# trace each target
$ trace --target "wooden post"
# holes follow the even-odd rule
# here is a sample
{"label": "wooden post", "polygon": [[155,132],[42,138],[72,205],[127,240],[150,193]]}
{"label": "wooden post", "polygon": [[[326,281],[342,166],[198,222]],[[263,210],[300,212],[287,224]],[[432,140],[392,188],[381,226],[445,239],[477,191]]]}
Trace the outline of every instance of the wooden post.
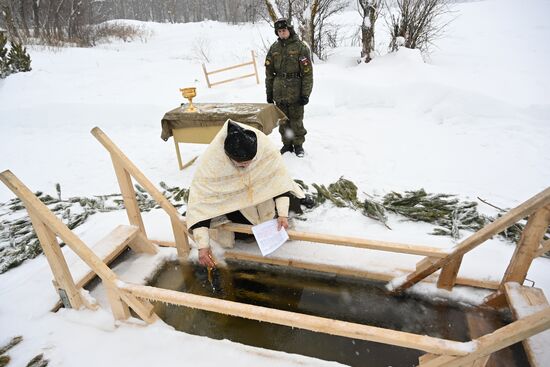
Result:
{"label": "wooden post", "polygon": [[171,218],[171,223],[176,244],[177,252],[180,259],[187,259],[190,249],[188,238],[186,225],[182,221],[177,219]]}
{"label": "wooden post", "polygon": [[107,149],[115,161],[123,167],[125,171],[135,179],[153,198],[165,211],[169,215],[172,222],[179,257],[186,256],[189,252],[189,244],[187,239],[188,233],[187,227],[184,224],[184,219],[174,206],[170,202],[124,154],[109,138],[100,128],[96,127],[91,130],[92,135]]}
{"label": "wooden post", "polygon": [[515,249],[514,253],[502,280],[498,291],[487,297],[485,301],[486,306],[501,307],[505,305],[504,285],[508,282],[515,282],[523,284],[531,264],[536,255],[537,251],[550,223],[550,205],[537,210],[534,214],[530,215],[527,223],[523,231],[520,239]]}
{"label": "wooden post", "polygon": [[141,215],[134,188],[132,184],[132,180],[128,172],[124,168],[116,156],[111,155],[112,161],[123,199],[129,221],[131,225],[138,227],[141,233],[147,238],[145,227]]}
{"label": "wooden post", "polygon": [[437,287],[441,289],[452,290],[456,282],[457,277],[463,257],[461,256],[456,258],[441,268],[441,272],[438,279]]}
{"label": "wooden post", "polygon": [[130,317],[130,313],[128,305],[124,303],[121,297],[120,293],[117,288],[113,282],[104,282],[104,285],[106,292],[107,297],[110,304],[113,315],[116,320],[125,320]]}
{"label": "wooden post", "polygon": [[202,67],[203,71],[205,75],[206,80],[208,88],[211,88],[211,84],[209,80],[208,73],[206,69],[205,65],[203,62]]}
{"label": "wooden post", "polygon": [[252,61],[255,73],[257,84],[260,84],[258,72],[256,62],[255,54],[253,50],[251,52],[252,57]]}
{"label": "wooden post", "polygon": [[32,224],[51,269],[55,280],[54,284],[63,304],[67,308],[73,308],[78,309],[87,304],[83,299],[73,279],[58,242],[55,235],[42,221],[38,215],[34,213],[32,209],[27,208]]}

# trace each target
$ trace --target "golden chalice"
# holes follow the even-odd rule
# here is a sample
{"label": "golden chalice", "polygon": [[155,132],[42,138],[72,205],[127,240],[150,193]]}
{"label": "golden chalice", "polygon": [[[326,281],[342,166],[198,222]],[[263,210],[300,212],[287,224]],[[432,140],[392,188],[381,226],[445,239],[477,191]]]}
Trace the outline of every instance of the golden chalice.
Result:
{"label": "golden chalice", "polygon": [[193,106],[192,101],[192,100],[196,95],[196,88],[194,87],[190,87],[188,88],[180,88],[180,92],[181,92],[183,97],[189,100],[189,105],[185,111],[186,112],[198,112],[197,108]]}

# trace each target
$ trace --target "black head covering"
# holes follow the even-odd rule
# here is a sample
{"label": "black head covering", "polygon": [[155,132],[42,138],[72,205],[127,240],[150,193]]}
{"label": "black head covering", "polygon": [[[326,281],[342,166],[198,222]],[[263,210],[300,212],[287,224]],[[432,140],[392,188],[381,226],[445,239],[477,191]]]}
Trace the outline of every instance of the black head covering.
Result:
{"label": "black head covering", "polygon": [[274,24],[274,30],[276,35],[278,36],[278,35],[277,31],[280,29],[288,29],[292,35],[293,31],[293,28],[288,19],[286,18],[280,18],[276,20]]}
{"label": "black head covering", "polygon": [[227,136],[224,142],[224,150],[228,157],[238,162],[242,162],[252,160],[255,156],[257,152],[257,137],[255,132],[243,128],[230,120],[228,123],[228,127]]}

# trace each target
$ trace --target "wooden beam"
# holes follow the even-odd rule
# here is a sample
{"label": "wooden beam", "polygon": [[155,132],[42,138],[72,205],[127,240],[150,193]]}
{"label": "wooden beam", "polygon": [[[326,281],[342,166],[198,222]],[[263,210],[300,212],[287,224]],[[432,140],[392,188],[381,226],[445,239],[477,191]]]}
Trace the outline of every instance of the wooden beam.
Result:
{"label": "wooden beam", "polygon": [[205,77],[208,87],[209,88],[211,88],[210,79],[209,81],[208,73],[206,69],[204,62],[202,65],[201,63],[202,67]]}
{"label": "wooden beam", "polygon": [[[299,261],[297,260],[266,257],[240,252],[230,250],[225,252],[224,256],[228,259],[233,259],[241,261],[248,261],[282,266],[286,266],[301,269],[311,270],[333,274],[342,275],[374,280],[389,281],[395,277],[395,270],[404,273],[410,272],[410,269],[394,269],[388,272],[377,272],[354,269],[346,268],[339,266]],[[498,289],[499,285],[498,281],[479,280],[475,279],[458,277],[456,281],[456,285],[461,285],[487,289]],[[151,239],[151,241],[159,246],[166,247],[176,247],[174,242]],[[425,279],[427,281],[435,282],[436,278],[432,275]]]}
{"label": "wooden beam", "polygon": [[441,268],[441,272],[438,279],[437,287],[441,289],[452,290],[452,289],[456,283],[457,275],[458,274],[463,257],[456,258]]}
{"label": "wooden beam", "polygon": [[539,257],[546,253],[550,251],[550,239],[547,240],[542,242],[541,245],[541,246],[537,251],[535,256],[538,257]]}
{"label": "wooden beam", "polygon": [[505,282],[515,282],[522,284],[526,277],[529,268],[550,223],[550,206],[537,210],[534,214],[530,216],[519,241],[502,281],[501,286],[504,287]]}
{"label": "wooden beam", "polygon": [[145,227],[143,223],[139,206],[137,202],[136,195],[129,173],[125,170],[123,165],[118,158],[117,156],[111,155],[113,165],[119,185],[127,214],[130,225],[137,227],[147,238]]}
{"label": "wooden beam", "polygon": [[257,67],[256,63],[256,59],[254,51],[252,49],[251,53],[253,66],[254,68],[256,80],[257,84],[260,84],[260,82]]}
{"label": "wooden beam", "polygon": [[182,225],[176,225],[178,231],[174,227],[174,234],[176,241],[176,246],[179,247],[178,254],[188,254],[189,250],[189,246],[187,241],[183,239],[185,236],[176,232],[179,231],[183,231],[187,237],[189,235],[184,219],[174,206],[170,202],[124,154],[109,138],[102,130],[96,127],[91,130],[92,135],[107,149],[111,156],[115,157],[128,173],[140,184],[167,213],[170,216],[173,227],[175,222],[180,222]]}
{"label": "wooden beam", "polygon": [[526,201],[470,236],[453,248],[452,252],[447,256],[439,260],[430,266],[413,272],[404,279],[393,286],[393,291],[397,293],[401,292],[433,273],[452,261],[462,256],[482,243],[522,219],[541,208],[550,204],[550,187],[549,187]]}
{"label": "wooden beam", "polygon": [[114,283],[110,282],[103,282],[106,292],[107,298],[111,307],[112,312],[115,320],[127,320],[130,316],[130,312],[127,304],[122,300],[121,295]]}
{"label": "wooden beam", "polygon": [[522,319],[513,322],[491,333],[476,339],[473,342],[477,347],[473,349],[471,353],[459,357],[446,355],[431,360],[422,365],[422,367],[457,367],[468,366],[468,363],[472,364],[477,360],[509,346],[546,330],[550,328],[550,306],[542,310]]}
{"label": "wooden beam", "polygon": [[137,297],[219,313],[298,328],[335,335],[383,343],[402,347],[422,350],[438,354],[463,355],[468,353],[468,343],[459,342],[375,327],[286,311],[251,305],[169,290],[146,286],[130,284],[126,283],[120,290],[128,292]]}
{"label": "wooden beam", "polygon": [[504,293],[504,284],[508,282],[515,282],[523,284],[533,259],[535,258],[539,245],[545,234],[550,222],[550,207],[545,207],[538,210],[530,216],[504,275],[498,290],[485,298],[485,305],[496,308],[503,308],[506,304],[506,299]]}
{"label": "wooden beam", "polygon": [[[331,235],[297,231],[293,230],[287,230],[290,239],[293,240],[313,242],[352,247],[370,249],[384,251],[443,258],[449,255],[449,252],[444,249],[419,245],[394,243],[382,241],[371,240],[353,237]],[[251,225],[230,223],[222,226],[223,229],[235,232],[252,234]]]}
{"label": "wooden beam", "polygon": [[133,240],[128,243],[129,247],[133,250],[138,253],[146,253],[152,255],[158,253],[157,249],[152,243],[142,232],[138,232]]}
{"label": "wooden beam", "polygon": [[[65,306],[77,309],[81,308],[85,303],[73,279],[56,237],[54,233],[43,223],[39,216],[31,208],[27,208],[31,221],[54,277],[54,284],[59,295]],[[68,301],[69,304],[64,304]]]}

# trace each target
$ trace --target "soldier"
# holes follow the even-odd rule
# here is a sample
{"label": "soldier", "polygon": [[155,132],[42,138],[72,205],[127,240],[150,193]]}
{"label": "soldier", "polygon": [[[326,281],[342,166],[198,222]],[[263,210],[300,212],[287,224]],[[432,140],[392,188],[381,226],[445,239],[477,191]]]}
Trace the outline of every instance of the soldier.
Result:
{"label": "soldier", "polygon": [[288,118],[288,122],[279,126],[279,131],[281,135],[283,144],[280,153],[293,152],[299,157],[304,157],[303,143],[307,132],[303,125],[304,105],[308,104],[313,85],[313,75],[309,49],[307,45],[299,40],[293,28],[285,18],[280,18],[274,24],[275,32],[279,39],[270,47],[265,61],[266,73],[266,94],[268,103],[275,103],[285,114]]}

